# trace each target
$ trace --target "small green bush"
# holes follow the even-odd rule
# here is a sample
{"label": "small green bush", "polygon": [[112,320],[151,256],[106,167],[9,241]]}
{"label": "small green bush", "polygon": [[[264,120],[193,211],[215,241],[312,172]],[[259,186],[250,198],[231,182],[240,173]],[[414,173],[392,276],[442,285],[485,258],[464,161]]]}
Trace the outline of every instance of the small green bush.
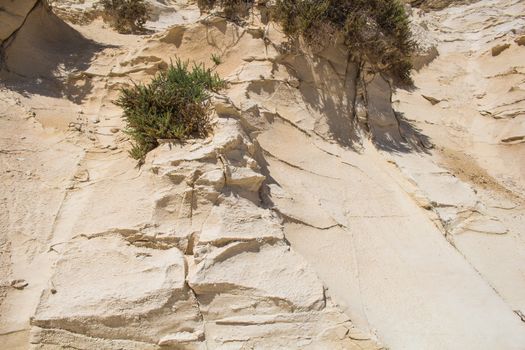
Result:
{"label": "small green bush", "polygon": [[349,49],[358,60],[364,59],[372,64],[381,71],[386,71],[405,82],[410,81],[410,71],[411,67],[410,56],[415,48],[415,44],[411,38],[411,34],[408,17],[401,2],[396,0],[277,0],[274,11],[274,18],[281,23],[286,34],[294,37],[303,36],[307,42],[315,47],[323,47],[337,39],[342,38]]}
{"label": "small green bush", "polygon": [[212,53],[211,58],[213,62],[216,66],[220,65],[222,63],[222,59],[219,55],[215,54],[213,54]]}
{"label": "small green bush", "polygon": [[231,20],[237,21],[244,17],[248,15],[250,8],[254,5],[254,0],[197,0],[198,7],[202,10],[209,10],[217,6],[222,8],[224,12],[225,17]]}
{"label": "small green bush", "polygon": [[144,25],[149,17],[149,10],[145,0],[101,0],[101,3],[106,13],[111,19],[113,27],[120,33],[134,33],[144,31]]}
{"label": "small green bush", "polygon": [[207,135],[210,129],[210,95],[210,91],[217,92],[226,84],[217,74],[201,65],[194,64],[190,70],[189,63],[177,59],[176,64],[171,64],[166,71],[158,73],[149,84],[136,84],[130,88],[123,88],[116,104],[124,109],[123,117],[126,122],[126,132],[131,137],[133,146],[129,154],[134,158],[143,161],[146,154],[158,146],[160,139],[175,139],[182,140],[192,137],[203,137]]}

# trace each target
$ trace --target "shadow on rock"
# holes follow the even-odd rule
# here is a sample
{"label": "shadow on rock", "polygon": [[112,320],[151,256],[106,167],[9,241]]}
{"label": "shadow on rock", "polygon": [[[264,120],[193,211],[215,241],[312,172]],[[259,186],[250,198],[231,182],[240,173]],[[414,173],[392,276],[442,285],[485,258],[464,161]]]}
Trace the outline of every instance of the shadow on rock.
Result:
{"label": "shadow on rock", "polygon": [[421,130],[410,121],[405,118],[403,113],[394,110],[394,112],[398,125],[398,130],[394,132],[394,136],[388,132],[384,135],[374,135],[373,140],[377,148],[384,151],[396,153],[413,153],[411,152],[429,153],[434,146],[430,139],[427,135],[423,134]]}
{"label": "shadow on rock", "polygon": [[91,92],[92,85],[89,79],[83,79],[67,78],[71,73],[86,70],[94,56],[106,47],[87,39],[56,16],[44,4],[38,4],[27,16],[22,26],[5,41],[0,48],[0,79],[5,86],[24,95],[31,94],[37,94],[52,97],[65,97],[78,104]]}
{"label": "shadow on rock", "polygon": [[359,143],[359,136],[355,126],[354,109],[357,88],[356,84],[358,72],[357,65],[350,60],[347,55],[342,53],[337,47],[330,47],[312,57],[304,54],[296,55],[289,55],[285,60],[287,68],[291,71],[289,75],[298,77],[298,89],[307,108],[311,114],[315,116],[316,120],[314,131],[323,138],[332,139],[342,146],[348,148],[355,149]]}

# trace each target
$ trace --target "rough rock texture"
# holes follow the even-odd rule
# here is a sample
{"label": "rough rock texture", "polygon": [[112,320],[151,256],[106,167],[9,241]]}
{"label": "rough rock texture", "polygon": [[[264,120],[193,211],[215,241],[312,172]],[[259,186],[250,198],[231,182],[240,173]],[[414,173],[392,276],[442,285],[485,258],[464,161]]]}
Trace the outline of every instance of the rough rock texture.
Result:
{"label": "rough rock texture", "polygon": [[22,27],[27,15],[32,9],[40,0],[20,0],[18,1],[4,1],[0,10],[0,22],[3,24],[0,28],[0,44],[11,36],[15,32]]}
{"label": "rough rock texture", "polygon": [[[200,12],[195,1],[189,0],[146,0],[149,10],[150,17],[145,26],[147,29],[156,30],[166,29],[175,24],[181,24],[198,19]],[[62,18],[71,23],[78,24],[88,24],[100,17],[104,17],[104,12],[103,8],[98,0],[84,0],[80,1],[70,0],[49,0],[50,5],[53,7],[53,11]]]}
{"label": "rough rock texture", "polygon": [[47,344],[53,344],[53,338],[58,336],[49,329],[58,329],[75,334],[81,334],[100,339],[99,344],[108,343],[103,347],[111,347],[111,339],[124,339],[137,348],[146,346],[142,343],[160,343],[164,338],[191,335],[196,341],[203,337],[203,332],[200,312],[195,298],[185,283],[186,268],[183,254],[176,248],[161,250],[131,245],[119,236],[100,236],[93,238],[78,238],[63,246],[64,252],[54,266],[54,273],[50,281],[51,288],[44,291],[32,322],[37,328],[33,329],[32,342]]}
{"label": "rough rock texture", "polygon": [[[524,17],[515,17],[514,13],[523,13],[525,6],[521,1],[501,1],[495,10],[489,3],[481,1],[458,9],[452,8],[426,15],[425,20],[429,27],[429,33],[440,41],[438,48],[440,56],[414,76],[418,91],[397,91],[395,107],[413,124],[436,143],[437,149],[433,154],[434,162],[438,167],[430,168],[423,165],[420,160],[396,162],[402,171],[410,177],[433,205],[449,240],[498,293],[511,309],[519,312],[525,307],[523,295],[516,291],[523,288],[523,267],[525,263],[522,244],[524,222],[525,168],[522,160],[525,150],[522,137],[525,133],[523,118],[525,114],[523,76],[525,51],[514,40],[519,37],[525,25]],[[492,56],[492,48],[503,45],[509,46],[497,56]],[[440,102],[434,105],[423,100],[422,95],[435,97]],[[438,80],[447,85],[447,89],[439,89],[428,80]],[[458,31],[459,25],[463,22],[463,29]]]}
{"label": "rough rock texture", "polygon": [[[97,20],[71,28],[39,4],[25,17],[25,25],[3,46],[5,61],[0,99],[0,342],[7,349],[310,349],[381,349],[381,344],[391,349],[522,349],[525,342],[525,325],[520,317],[525,311],[523,230],[525,226],[523,148],[523,67],[525,48],[518,43],[524,25],[522,1],[498,0],[429,12],[411,11],[416,35],[422,38],[412,90],[395,90],[388,79],[352,62],[343,47],[333,47],[315,55],[301,46],[290,50],[278,26],[263,23],[256,11],[241,26],[212,15],[200,16],[194,4],[179,1],[156,4],[160,16],[147,25],[158,32],[146,36],[118,35]],[[115,99],[121,86],[147,80],[176,56],[212,65],[211,54],[222,56],[216,71],[230,82],[227,89],[212,97],[214,132],[207,139],[178,143],[165,143],[150,153],[140,169],[127,154],[129,144]],[[70,1],[54,1],[59,14],[69,20],[84,23],[66,15]],[[492,57],[492,47],[509,43],[511,47]],[[93,1],[74,7],[80,14],[90,10]],[[42,59],[33,64],[25,57],[33,51]],[[72,56],[75,46],[84,50]]]}
{"label": "rough rock texture", "polygon": [[[49,75],[59,70],[70,70],[73,61],[91,49],[89,41],[49,11],[44,2],[38,1],[25,18],[24,23],[3,45],[3,69],[11,73],[18,75],[34,77]],[[35,61],[35,57],[40,58]]]}
{"label": "rough rock texture", "polygon": [[415,7],[418,7],[427,10],[441,10],[450,6],[454,6],[467,4],[472,3],[479,0],[404,0],[404,2],[409,4]]}

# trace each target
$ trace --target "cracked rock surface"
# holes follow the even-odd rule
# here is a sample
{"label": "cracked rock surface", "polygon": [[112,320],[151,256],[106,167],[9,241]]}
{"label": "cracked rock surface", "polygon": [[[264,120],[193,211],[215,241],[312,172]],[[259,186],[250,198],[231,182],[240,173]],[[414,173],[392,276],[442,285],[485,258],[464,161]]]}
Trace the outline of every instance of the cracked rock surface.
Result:
{"label": "cracked rock surface", "polygon": [[[314,53],[299,45],[291,51],[278,25],[263,22],[258,8],[242,23],[234,24],[214,14],[201,14],[191,1],[149,1],[155,11],[145,35],[123,35],[113,32],[97,16],[96,2],[52,1],[57,17],[41,1],[1,1],[0,22],[10,24],[0,29],[2,55],[0,101],[0,347],[8,349],[305,349],[524,349],[525,277],[525,216],[523,119],[525,46],[518,44],[524,27],[522,0],[477,1],[430,11],[411,9],[412,24],[422,50],[415,59],[414,89],[396,89],[388,79],[353,61],[341,46]],[[130,147],[119,108],[113,104],[121,87],[148,80],[177,56],[213,66],[211,55],[220,55],[222,63],[213,68],[230,83],[211,99],[213,132],[209,137],[181,143],[162,142],[139,168],[126,152]],[[495,57],[491,48],[510,44]],[[32,52],[42,58],[28,60]]]}

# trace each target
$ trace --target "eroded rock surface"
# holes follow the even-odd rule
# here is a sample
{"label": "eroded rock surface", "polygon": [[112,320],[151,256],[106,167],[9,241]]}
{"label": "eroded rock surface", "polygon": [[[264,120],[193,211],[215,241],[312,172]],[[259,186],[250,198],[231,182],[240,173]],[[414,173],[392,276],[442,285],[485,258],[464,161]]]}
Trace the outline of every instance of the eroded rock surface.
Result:
{"label": "eroded rock surface", "polygon": [[[388,79],[354,63],[341,46],[314,53],[301,46],[290,52],[281,30],[272,23],[263,23],[257,10],[241,25],[210,14],[201,17],[194,4],[184,2],[154,2],[157,15],[148,26],[159,31],[145,36],[123,36],[104,28],[99,19],[67,29],[66,37],[55,36],[65,24],[41,7],[27,19],[28,26],[6,48],[8,85],[0,90],[1,166],[0,342],[10,349],[248,349],[380,349],[382,344],[392,349],[521,349],[525,343],[525,326],[519,316],[523,311],[523,180],[521,125],[523,116],[521,72],[525,50],[518,42],[524,4],[518,1],[498,0],[496,6],[483,1],[433,12],[411,11],[419,37],[428,36],[416,60],[415,89],[396,91]],[[129,144],[119,110],[113,103],[120,87],[147,80],[176,57],[212,64],[211,54],[220,55],[222,62],[214,69],[230,82],[227,89],[212,97],[214,132],[208,138],[180,143],[163,141],[139,169],[127,154]],[[41,63],[30,68],[26,61],[15,59],[31,49],[24,38],[40,41]],[[70,55],[78,29],[89,41],[89,50],[75,56]],[[77,23],[81,15],[65,16],[69,1],[55,1],[61,16]],[[491,47],[507,43],[511,46],[493,57]],[[90,10],[93,1],[74,7],[79,14]],[[58,31],[39,30],[48,23]]]}
{"label": "eroded rock surface", "polygon": [[50,280],[50,287],[44,291],[32,322],[33,327],[31,342],[42,346],[63,345],[67,344],[71,346],[76,343],[63,336],[65,330],[71,338],[93,337],[100,347],[111,348],[113,339],[125,340],[135,348],[147,348],[147,343],[158,344],[168,337],[180,337],[181,333],[192,335],[195,341],[201,340],[204,336],[199,308],[194,296],[185,281],[186,269],[183,254],[176,248],[163,250],[133,246],[116,234],[88,239],[83,237],[73,240],[62,247],[64,251],[54,268],[54,273]]}
{"label": "eroded rock surface", "polygon": [[0,19],[2,26],[0,29],[0,44],[4,41],[8,39],[11,35],[21,28],[27,16],[32,9],[40,0],[21,0],[19,1],[5,1],[2,3],[2,7],[0,11]]}

